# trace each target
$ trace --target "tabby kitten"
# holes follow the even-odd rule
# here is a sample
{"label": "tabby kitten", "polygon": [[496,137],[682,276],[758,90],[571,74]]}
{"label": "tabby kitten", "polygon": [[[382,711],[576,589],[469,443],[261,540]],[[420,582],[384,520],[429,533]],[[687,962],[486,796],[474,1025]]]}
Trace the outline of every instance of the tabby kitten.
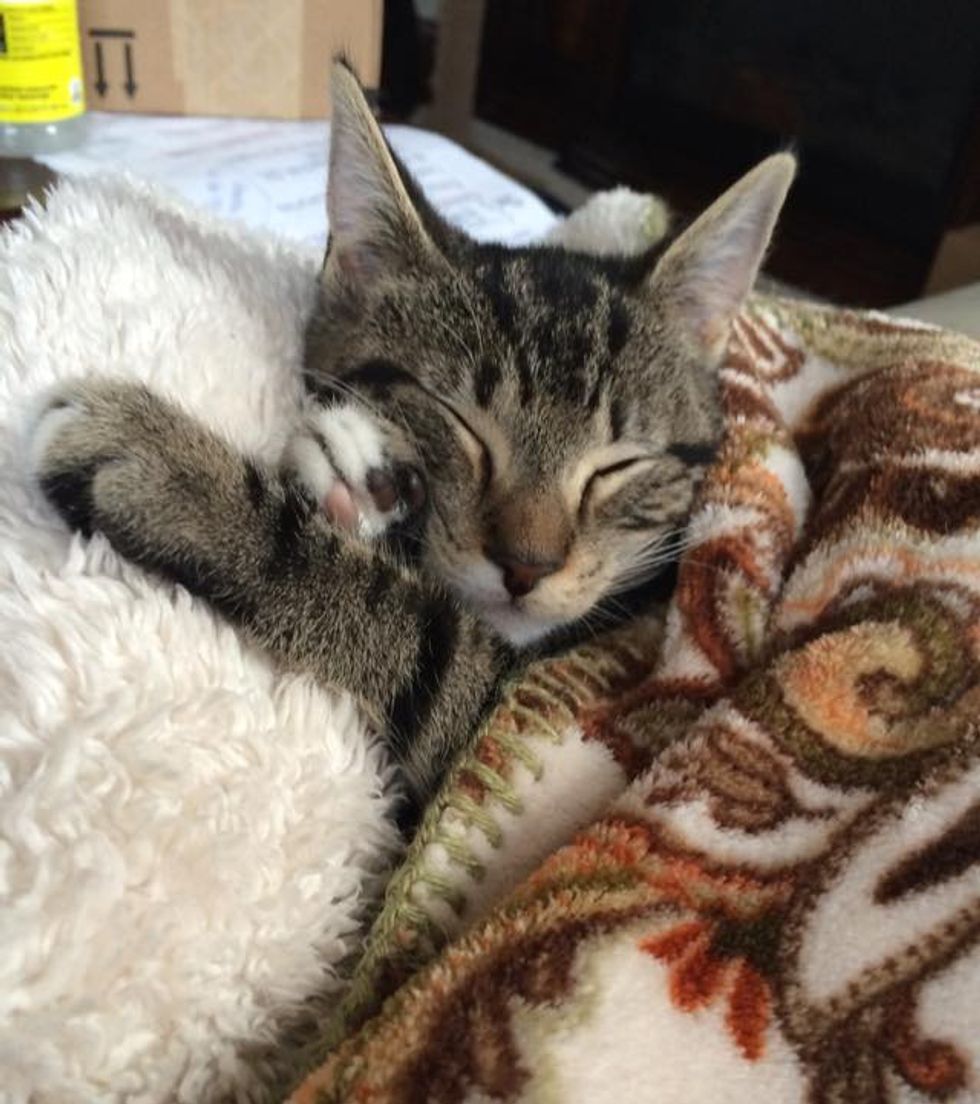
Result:
{"label": "tabby kitten", "polygon": [[334,106],[328,200],[331,234],[308,333],[304,378],[309,401],[281,471],[264,469],[143,386],[88,380],[62,388],[49,402],[35,432],[35,464],[43,492],[72,528],[102,531],[122,555],[203,597],[281,663],[351,692],[387,737],[401,767],[414,814],[426,802],[526,648],[657,572],[673,545],[720,432],[715,373],[732,321],[750,289],[795,168],[789,155],[771,156],[739,182],[668,248],[639,259],[600,259],[547,247],[516,249],[474,243],[438,219],[391,153],[350,69],[338,62],[333,75]]}

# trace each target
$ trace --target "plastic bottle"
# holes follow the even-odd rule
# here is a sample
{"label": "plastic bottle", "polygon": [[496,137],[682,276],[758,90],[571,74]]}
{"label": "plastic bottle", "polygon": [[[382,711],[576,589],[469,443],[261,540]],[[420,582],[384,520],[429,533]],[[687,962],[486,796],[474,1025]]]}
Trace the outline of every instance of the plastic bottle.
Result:
{"label": "plastic bottle", "polygon": [[36,184],[46,176],[46,170],[29,159],[73,147],[83,140],[86,128],[84,91],[76,0],[0,0],[0,207],[10,208],[19,205]]}

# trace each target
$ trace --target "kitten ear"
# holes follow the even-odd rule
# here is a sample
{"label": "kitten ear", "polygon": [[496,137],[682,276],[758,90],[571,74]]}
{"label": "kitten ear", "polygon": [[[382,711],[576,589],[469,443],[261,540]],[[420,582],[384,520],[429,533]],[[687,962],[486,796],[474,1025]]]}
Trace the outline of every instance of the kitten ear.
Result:
{"label": "kitten ear", "polygon": [[355,75],[347,63],[339,59],[334,62],[331,77],[332,109],[327,199],[329,238],[323,276],[338,277],[348,285],[366,284],[383,271],[410,265],[436,250],[407,191],[392,154]]}
{"label": "kitten ear", "polygon": [[795,157],[785,153],[768,157],[730,188],[667,249],[649,278],[649,288],[659,299],[671,323],[694,343],[699,353],[716,362],[724,352],[731,324],[751,290],[796,169]]}

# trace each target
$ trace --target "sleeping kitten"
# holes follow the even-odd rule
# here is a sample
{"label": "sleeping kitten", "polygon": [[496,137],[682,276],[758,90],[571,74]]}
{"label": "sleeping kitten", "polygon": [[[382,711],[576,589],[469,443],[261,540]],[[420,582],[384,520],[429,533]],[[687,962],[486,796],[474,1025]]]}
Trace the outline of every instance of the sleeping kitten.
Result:
{"label": "sleeping kitten", "polygon": [[280,662],[354,694],[389,739],[417,814],[498,693],[501,682],[520,662],[520,649],[580,619],[657,572],[672,553],[720,431],[715,373],[734,317],[750,290],[795,168],[789,155],[771,157],[742,179],[668,248],[640,259],[599,259],[545,247],[521,249],[476,244],[438,219],[388,148],[351,71],[339,62],[333,75],[333,117],[328,204],[331,234],[306,342],[307,410],[280,473],[262,468],[142,386],[90,380],[63,388],[50,402],[36,430],[35,457],[41,488],[70,525],[85,532],[100,529],[123,555],[202,596]]}

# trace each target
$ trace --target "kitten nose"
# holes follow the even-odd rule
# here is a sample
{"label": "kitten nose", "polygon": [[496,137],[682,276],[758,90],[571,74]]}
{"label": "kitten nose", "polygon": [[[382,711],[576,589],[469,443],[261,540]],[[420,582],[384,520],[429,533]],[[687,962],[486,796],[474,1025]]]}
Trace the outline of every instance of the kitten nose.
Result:
{"label": "kitten nose", "polygon": [[522,597],[531,592],[541,579],[555,572],[562,564],[556,560],[529,562],[514,557],[496,556],[495,560],[502,569],[504,585],[512,597]]}
{"label": "kitten nose", "polygon": [[561,496],[554,489],[518,487],[509,491],[503,501],[497,503],[491,516],[484,550],[487,557],[502,569],[504,586],[513,598],[520,598],[531,592],[542,579],[560,570],[566,562],[572,537],[571,523]]}

